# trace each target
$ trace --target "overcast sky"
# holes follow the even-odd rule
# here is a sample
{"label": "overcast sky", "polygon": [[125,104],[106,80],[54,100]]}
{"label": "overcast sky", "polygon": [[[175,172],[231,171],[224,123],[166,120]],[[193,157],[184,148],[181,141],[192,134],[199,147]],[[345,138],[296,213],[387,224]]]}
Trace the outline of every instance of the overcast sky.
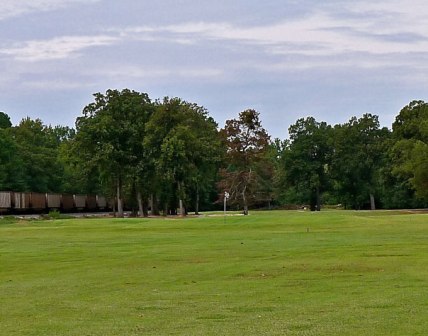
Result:
{"label": "overcast sky", "polygon": [[389,127],[402,107],[416,99],[428,100],[428,7],[425,0],[330,1],[308,0],[151,0],[0,0],[0,111],[5,111],[16,125],[23,117],[39,118],[47,124],[72,126],[86,104],[93,102],[92,93],[127,88],[147,93],[153,99],[169,96],[176,97],[205,106],[220,126],[246,108],[254,108],[260,112],[263,125],[273,137],[286,138],[288,127],[301,117],[311,116],[331,124],[346,122],[350,117],[370,113],[379,115],[382,125]]}

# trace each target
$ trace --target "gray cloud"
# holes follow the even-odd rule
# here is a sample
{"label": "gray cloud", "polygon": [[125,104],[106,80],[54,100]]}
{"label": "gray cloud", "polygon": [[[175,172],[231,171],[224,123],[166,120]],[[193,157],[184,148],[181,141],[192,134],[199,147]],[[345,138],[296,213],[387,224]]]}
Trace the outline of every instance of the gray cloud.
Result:
{"label": "gray cloud", "polygon": [[1,110],[10,114],[14,123],[26,115],[41,117],[45,122],[72,124],[84,106],[92,100],[91,93],[113,88],[128,88],[148,92],[154,99],[164,95],[179,96],[206,106],[219,123],[234,116],[242,109],[252,107],[260,110],[264,124],[274,136],[284,136],[289,125],[299,117],[311,115],[329,122],[344,122],[352,115],[370,112],[380,115],[383,122],[388,124],[403,105],[416,98],[423,99],[428,89],[428,33],[425,27],[428,11],[423,0],[413,0],[411,6],[398,0],[370,2],[365,0],[352,2],[303,0],[299,1],[270,0],[263,2],[252,0],[241,1],[171,0],[152,2],[124,0],[120,1],[44,0],[40,1],[5,1],[0,4],[0,94]]}
{"label": "gray cloud", "polygon": [[0,54],[10,55],[15,59],[19,61],[27,61],[31,62],[63,59],[78,56],[78,53],[84,49],[97,46],[105,46],[113,44],[118,39],[108,36],[64,36],[48,40],[40,40],[28,41],[22,44],[8,48],[0,49]]}
{"label": "gray cloud", "polygon": [[42,12],[51,11],[67,7],[68,6],[76,4],[89,3],[93,3],[101,0],[2,0],[0,3],[0,20],[3,20],[35,12]]}

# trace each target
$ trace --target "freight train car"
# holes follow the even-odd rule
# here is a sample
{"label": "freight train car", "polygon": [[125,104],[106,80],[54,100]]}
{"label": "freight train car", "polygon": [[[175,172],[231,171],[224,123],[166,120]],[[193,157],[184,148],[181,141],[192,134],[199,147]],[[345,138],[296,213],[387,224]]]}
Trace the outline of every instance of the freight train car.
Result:
{"label": "freight train car", "polygon": [[86,201],[87,195],[74,195],[74,205],[77,210],[82,210],[86,208]]}
{"label": "freight train car", "polygon": [[68,194],[62,194],[61,199],[61,203],[62,205],[61,210],[64,212],[71,212],[75,210],[74,197],[74,195]]}
{"label": "freight train car", "polygon": [[14,192],[13,195],[13,208],[18,211],[25,211],[30,208],[30,193],[20,192]]}
{"label": "freight train car", "polygon": [[97,205],[96,196],[94,195],[87,195],[86,200],[86,207],[89,211],[93,211],[97,210]]}
{"label": "freight train car", "polygon": [[104,196],[96,195],[81,195],[61,194],[45,193],[23,192],[0,191],[0,214],[9,213],[22,213],[47,212],[51,210],[59,210],[63,212],[86,211],[94,211],[107,210],[109,209]]}
{"label": "freight train car", "polygon": [[12,206],[12,192],[5,191],[1,191],[0,194],[0,213],[7,212]]}
{"label": "freight train car", "polygon": [[41,212],[47,209],[47,203],[46,194],[42,193],[32,193],[34,192],[30,193],[30,206],[31,210],[33,210],[37,212]]}
{"label": "freight train car", "polygon": [[107,202],[105,197],[103,196],[101,196],[97,195],[96,197],[96,201],[98,208],[98,209],[103,210],[107,208]]}
{"label": "freight train car", "polygon": [[48,209],[53,210],[60,209],[61,207],[61,194],[46,194],[46,204]]}

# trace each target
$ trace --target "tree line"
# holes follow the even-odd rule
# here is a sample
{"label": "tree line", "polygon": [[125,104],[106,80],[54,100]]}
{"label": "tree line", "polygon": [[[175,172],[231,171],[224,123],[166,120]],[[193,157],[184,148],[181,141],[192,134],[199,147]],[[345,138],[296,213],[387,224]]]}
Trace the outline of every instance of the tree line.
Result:
{"label": "tree line", "polygon": [[259,113],[252,109],[243,111],[220,128],[204,107],[178,98],[165,98],[152,101],[146,93],[123,89],[94,94],[94,101],[85,107],[74,128],[46,125],[39,119],[24,118],[18,125],[13,126],[8,115],[0,111],[0,190],[87,194],[98,193],[115,200],[115,210],[119,216],[123,216],[124,205],[140,215],[157,214],[172,215],[218,208],[222,204],[225,190],[230,194],[229,205],[247,214],[250,207],[262,208],[307,206],[312,210],[320,210],[324,205],[340,206],[351,209],[400,208],[426,207],[428,200],[428,104],[422,101],[413,101],[399,112],[391,129],[381,127],[377,116],[370,114],[354,117],[344,124],[329,125],[312,117],[298,119],[289,129],[288,139],[272,139],[262,125]]}

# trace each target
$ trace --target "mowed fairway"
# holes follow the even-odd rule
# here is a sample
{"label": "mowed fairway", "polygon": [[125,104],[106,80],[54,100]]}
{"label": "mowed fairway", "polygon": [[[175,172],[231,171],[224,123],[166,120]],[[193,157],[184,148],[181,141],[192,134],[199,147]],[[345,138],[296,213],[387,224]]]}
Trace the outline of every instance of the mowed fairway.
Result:
{"label": "mowed fairway", "polygon": [[228,217],[225,224],[222,216],[181,219],[75,219],[10,223],[0,220],[0,335],[275,335],[426,335],[428,328],[428,215],[393,212],[363,212],[329,211],[318,213],[286,211],[252,212],[249,217],[240,216]]}

